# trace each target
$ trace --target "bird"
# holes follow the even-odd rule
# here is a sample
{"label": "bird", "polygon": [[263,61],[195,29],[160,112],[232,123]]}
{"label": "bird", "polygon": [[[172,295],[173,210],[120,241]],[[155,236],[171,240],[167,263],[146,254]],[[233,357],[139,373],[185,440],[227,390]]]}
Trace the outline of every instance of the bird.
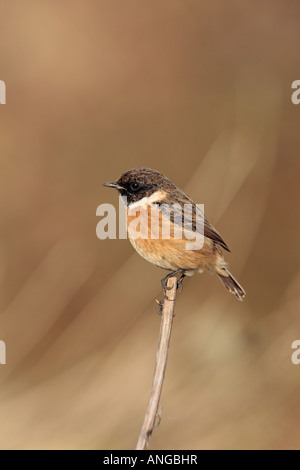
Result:
{"label": "bird", "polygon": [[[224,259],[222,249],[230,253],[229,248],[215,228],[209,222],[203,213],[189,196],[169,179],[158,171],[148,168],[141,167],[129,170],[123,173],[117,181],[103,184],[103,186],[117,189],[127,210],[127,231],[129,240],[137,252],[145,259],[156,266],[172,272],[160,280],[165,294],[167,287],[167,281],[170,277],[180,274],[177,285],[182,287],[182,282],[185,276],[191,276],[198,272],[209,271],[215,273],[228,291],[236,296],[238,300],[243,300],[246,294],[243,288],[230,272]],[[187,242],[192,234],[198,234],[197,216],[202,222],[203,230],[201,248],[187,249]],[[188,236],[176,237],[176,229],[182,228],[182,218],[178,212],[184,213],[185,206],[191,208],[188,214],[190,225]],[[162,229],[166,227],[167,222],[170,226],[169,237],[162,237]],[[158,223],[158,228],[152,229],[154,218]],[[140,220],[139,229],[134,222],[138,216]]]}

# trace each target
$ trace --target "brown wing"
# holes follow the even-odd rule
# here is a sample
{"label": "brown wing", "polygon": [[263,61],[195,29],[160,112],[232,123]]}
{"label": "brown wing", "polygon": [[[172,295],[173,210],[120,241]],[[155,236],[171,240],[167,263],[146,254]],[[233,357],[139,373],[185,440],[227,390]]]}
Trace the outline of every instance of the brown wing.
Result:
{"label": "brown wing", "polygon": [[[156,203],[166,216],[167,215],[174,224],[182,223],[182,210],[177,219],[176,214],[176,209],[175,214],[169,210],[167,205],[170,204],[180,205],[183,211],[184,204],[192,204],[192,209],[190,214],[191,220],[190,219],[191,226],[194,231],[196,230],[196,213],[199,218],[204,218],[204,236],[210,239],[215,243],[219,245],[226,250],[230,252],[230,250],[220,235],[204,216],[204,215],[196,205],[191,198],[190,198],[182,191],[177,189],[176,193],[173,192],[170,198],[166,197],[162,203]],[[188,219],[186,223],[189,223]]]}
{"label": "brown wing", "polygon": [[204,235],[212,240],[217,244],[219,245],[227,251],[230,252],[230,250],[227,245],[224,241],[220,235],[209,222],[205,218],[204,227]]}
{"label": "brown wing", "polygon": [[[227,251],[230,252],[230,250],[220,235],[204,216],[204,215],[197,206],[193,203],[193,220],[195,217],[196,210],[199,217],[204,217],[204,236],[210,239],[215,243],[219,245]],[[195,227],[195,225],[192,226]]]}

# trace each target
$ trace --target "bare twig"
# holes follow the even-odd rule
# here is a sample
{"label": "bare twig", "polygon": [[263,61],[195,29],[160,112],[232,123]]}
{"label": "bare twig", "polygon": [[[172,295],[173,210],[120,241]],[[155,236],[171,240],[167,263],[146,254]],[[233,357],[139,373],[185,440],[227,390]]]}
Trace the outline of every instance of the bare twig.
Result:
{"label": "bare twig", "polygon": [[167,291],[168,299],[165,299],[163,305],[159,341],[156,362],[149,400],[144,420],[136,447],[136,450],[144,450],[148,448],[149,443],[153,430],[159,404],[165,373],[173,320],[177,286],[177,277],[168,278],[167,286],[171,289]]}

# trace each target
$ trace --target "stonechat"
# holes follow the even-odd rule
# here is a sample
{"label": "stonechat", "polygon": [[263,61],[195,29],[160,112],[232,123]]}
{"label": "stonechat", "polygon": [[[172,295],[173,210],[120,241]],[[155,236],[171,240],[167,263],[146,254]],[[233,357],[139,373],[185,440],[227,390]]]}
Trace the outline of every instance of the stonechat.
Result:
{"label": "stonechat", "polygon": [[[180,274],[178,282],[182,286],[182,280],[186,275],[190,276],[197,272],[201,273],[206,270],[215,272],[227,290],[232,293],[241,301],[245,296],[245,291],[229,271],[223,257],[222,250],[230,251],[227,245],[216,230],[208,221],[193,200],[167,178],[157,171],[146,168],[135,168],[124,173],[116,182],[103,184],[118,190],[127,209],[127,229],[128,237],[133,246],[140,255],[148,261],[157,266],[172,272],[162,279],[162,285],[165,292],[167,279],[172,276]],[[191,234],[200,235],[198,219],[202,222],[202,239],[201,247],[188,250],[187,243]],[[182,229],[184,224],[189,227],[181,237],[175,236],[179,228]],[[139,216],[139,227],[138,232],[140,236],[136,236],[136,227],[133,223]],[[154,227],[153,219],[158,222],[158,226]],[[170,230],[163,230],[169,225]],[[181,217],[187,213],[187,217]],[[186,211],[187,206],[190,210]],[[163,235],[167,232],[168,236]]]}

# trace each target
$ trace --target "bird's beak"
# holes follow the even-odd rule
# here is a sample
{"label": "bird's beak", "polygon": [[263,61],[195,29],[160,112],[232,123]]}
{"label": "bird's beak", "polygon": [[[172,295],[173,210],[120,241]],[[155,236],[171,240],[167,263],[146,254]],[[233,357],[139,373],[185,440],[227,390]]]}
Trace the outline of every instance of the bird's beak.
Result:
{"label": "bird's beak", "polygon": [[109,183],[104,183],[103,186],[108,187],[114,188],[117,189],[122,189],[116,182],[113,182]]}

